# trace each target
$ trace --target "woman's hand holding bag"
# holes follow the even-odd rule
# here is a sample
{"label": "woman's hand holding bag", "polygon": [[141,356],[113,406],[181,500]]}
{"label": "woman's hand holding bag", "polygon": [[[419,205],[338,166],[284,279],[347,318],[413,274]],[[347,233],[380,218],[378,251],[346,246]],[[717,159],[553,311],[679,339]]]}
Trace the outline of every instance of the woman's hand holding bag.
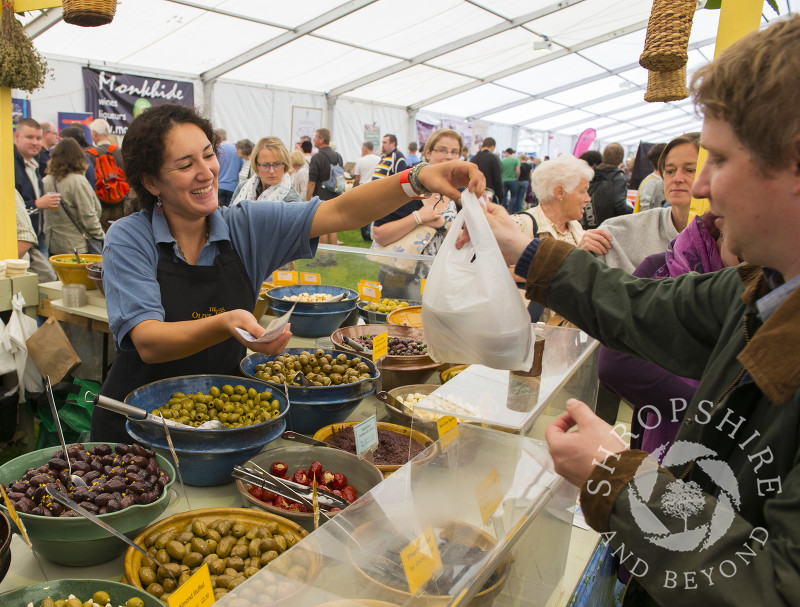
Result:
{"label": "woman's hand holding bag", "polygon": [[[459,363],[481,364],[492,368],[528,371],[532,365],[534,337],[529,315],[514,283],[478,200],[473,193],[466,191],[460,196],[463,208],[457,217],[438,252],[430,271],[423,296],[422,322],[429,355],[436,361]],[[471,239],[460,250],[455,247],[462,227],[466,227]]]}

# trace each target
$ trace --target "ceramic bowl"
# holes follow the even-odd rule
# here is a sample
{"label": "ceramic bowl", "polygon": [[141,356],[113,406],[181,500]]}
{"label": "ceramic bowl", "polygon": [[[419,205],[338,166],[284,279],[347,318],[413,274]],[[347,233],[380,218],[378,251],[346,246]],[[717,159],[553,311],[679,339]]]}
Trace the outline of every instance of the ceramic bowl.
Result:
{"label": "ceramic bowl", "polygon": [[[137,545],[145,546],[145,538],[154,533],[173,532],[179,533],[184,530],[186,525],[194,521],[199,521],[208,525],[219,519],[227,518],[244,524],[249,527],[255,525],[263,525],[267,523],[277,523],[279,533],[292,535],[296,543],[307,536],[308,532],[294,522],[266,511],[248,508],[219,507],[193,510],[171,516],[152,525],[145,530],[134,540]],[[129,548],[125,555],[124,564],[125,577],[135,588],[142,589],[142,584],[139,575],[143,557],[139,551]],[[310,550],[300,550],[307,558],[306,570],[300,581],[310,583],[318,576],[321,565],[321,559],[317,545],[312,542]],[[263,569],[248,581],[254,582],[264,573]],[[265,596],[261,596],[262,604],[271,604]]]}
{"label": "ceramic bowl", "polygon": [[100,292],[104,295],[104,290],[102,278],[102,262],[94,262],[96,263],[91,263],[86,266],[88,278],[92,281]]}
{"label": "ceramic bowl", "polygon": [[[382,404],[387,412],[389,419],[394,423],[403,426],[410,427],[421,432],[430,437],[434,440],[438,440],[438,427],[436,421],[423,419],[416,415],[412,416],[393,406],[385,402]],[[412,384],[394,388],[387,392],[396,399],[400,396],[405,396],[409,394],[416,393],[428,395],[442,386],[435,384]]]}
{"label": "ceramic bowl", "polygon": [[388,324],[421,328],[422,326],[422,316],[421,318],[422,305],[418,306],[411,306],[404,308],[396,309],[387,315],[387,320]]}
{"label": "ceramic bowl", "polygon": [[[183,482],[195,486],[211,486],[232,482],[231,473],[235,465],[240,464],[257,453],[268,443],[276,439],[285,431],[288,405],[282,388],[276,389],[256,379],[221,375],[190,375],[156,381],[136,389],[125,398],[126,403],[151,411],[168,402],[174,392],[189,394],[200,392],[207,393],[212,386],[241,385],[248,389],[253,388],[259,392],[270,391],[280,404],[280,415],[263,423],[237,428],[215,430],[183,429],[170,428],[170,434],[180,465]],[[126,425],[128,433],[136,440],[151,447],[172,461],[163,427],[157,424],[127,420]]]}
{"label": "ceramic bowl", "polygon": [[87,290],[93,290],[97,288],[95,284],[89,277],[87,273],[87,265],[98,262],[102,262],[102,255],[92,254],[80,254],[81,263],[76,263],[74,253],[54,255],[50,256],[49,260],[62,284],[82,284],[86,286]]}
{"label": "ceramic bowl", "polygon": [[[294,285],[283,287],[276,287],[267,292],[269,307],[278,317],[284,314],[295,306],[290,320],[292,333],[301,337],[322,337],[327,336],[344,322],[356,306],[358,294],[351,289],[326,285]],[[342,301],[334,302],[295,302],[283,299],[283,297],[297,295],[303,293],[327,293],[333,295],[345,293],[346,297]]]}
{"label": "ceramic bowl", "polygon": [[[370,302],[360,300],[357,304],[358,312],[359,316],[364,319],[367,324],[386,324],[387,322],[388,313],[382,313],[375,311],[371,311],[366,308],[370,305]],[[410,306],[420,305],[422,302],[411,300],[395,299],[395,301],[406,303]]]}
{"label": "ceramic bowl", "polygon": [[[349,453],[335,448],[304,445],[291,445],[268,449],[250,459],[244,465],[254,463],[269,472],[273,462],[279,461],[287,464],[290,477],[299,467],[308,470],[312,462],[319,461],[325,470],[345,474],[348,483],[354,487],[359,497],[366,493],[383,480],[383,475],[376,466]],[[237,479],[237,487],[241,493],[246,506],[255,506],[277,515],[285,517],[299,524],[309,531],[314,531],[313,513],[285,510],[264,502],[251,495],[247,490],[248,485]],[[325,522],[325,518],[321,516],[320,523]]]}
{"label": "ceramic bowl", "polygon": [[[374,392],[376,383],[380,373],[369,358],[352,353],[343,353],[350,359],[358,358],[366,363],[370,371],[370,378],[347,384],[324,386],[288,386],[290,406],[288,424],[291,430],[303,433],[312,433],[321,427],[332,423],[346,420],[362,400]],[[261,353],[255,353],[244,358],[240,364],[240,369],[243,375],[255,379],[256,366],[274,359],[278,355],[268,355]],[[302,348],[287,348],[283,353],[298,355],[307,350]],[[283,384],[267,382],[276,392],[283,389]],[[342,353],[334,350],[324,350],[326,354],[330,354],[334,357]]]}
{"label": "ceramic bowl", "polygon": [[[433,439],[418,431],[410,428],[394,424],[383,422],[377,422],[378,429],[388,430],[405,436],[409,436],[424,446],[426,449],[434,445]],[[319,429],[313,436],[314,439],[323,441],[332,434],[345,428],[361,423],[358,421],[350,421],[346,422],[334,424]],[[376,464],[376,467],[383,473],[384,477],[399,469],[402,465]],[[436,454],[436,448],[429,449],[429,453],[425,454],[420,461],[427,461],[433,458]]]}
{"label": "ceramic bowl", "polygon": [[0,581],[1,583],[9,569],[11,561],[11,551],[10,546],[12,534],[11,525],[8,518],[3,512],[0,512]]}
{"label": "ceramic bowl", "polygon": [[[71,566],[87,566],[99,564],[115,558],[125,550],[126,544],[82,517],[48,517],[18,512],[36,552],[54,563]],[[171,479],[159,499],[148,505],[134,505],[117,512],[98,515],[102,520],[129,537],[134,537],[161,515],[169,505],[171,487],[175,478],[175,471],[171,463],[157,453],[156,457],[159,465]],[[22,455],[0,466],[0,483],[7,486],[20,479],[29,468],[36,468],[48,462],[57,448],[49,447]],[[88,448],[105,443],[100,442],[94,443],[81,443]],[[0,510],[7,515],[7,507],[2,503]]]}
{"label": "ceramic bowl", "polygon": [[31,602],[36,607],[48,596],[54,600],[65,599],[71,594],[85,601],[91,598],[95,592],[103,591],[109,594],[112,606],[125,605],[126,601],[134,597],[142,599],[144,607],[164,607],[163,603],[143,590],[130,585],[112,581],[96,579],[60,579],[41,583],[13,590],[0,595],[0,605],[11,607],[23,607]]}

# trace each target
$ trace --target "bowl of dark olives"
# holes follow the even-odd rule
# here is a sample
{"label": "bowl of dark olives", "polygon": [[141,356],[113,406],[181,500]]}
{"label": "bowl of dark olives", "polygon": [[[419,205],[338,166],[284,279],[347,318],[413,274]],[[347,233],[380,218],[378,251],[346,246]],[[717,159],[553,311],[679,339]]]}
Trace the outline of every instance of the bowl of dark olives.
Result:
{"label": "bowl of dark olives", "polygon": [[[49,486],[67,495],[123,534],[133,538],[161,515],[170,503],[169,490],[175,478],[174,468],[165,458],[140,445],[93,443],[75,443],[68,446],[67,450],[73,474],[83,478],[88,487],[82,488],[72,484],[62,448],[51,447],[24,454],[0,466],[0,481],[5,487],[37,553],[58,564],[74,566],[88,566],[106,562],[124,552],[126,544],[49,497],[45,490]],[[9,511],[3,503],[0,508],[5,515]]]}
{"label": "bowl of dark olives", "polygon": [[288,427],[295,432],[312,433],[322,426],[346,420],[362,399],[373,393],[380,373],[370,358],[353,353],[322,349],[306,350],[299,348],[287,348],[281,355],[251,354],[241,361],[240,370],[245,376],[266,382],[276,390],[283,390],[284,381],[287,385],[290,403]]}

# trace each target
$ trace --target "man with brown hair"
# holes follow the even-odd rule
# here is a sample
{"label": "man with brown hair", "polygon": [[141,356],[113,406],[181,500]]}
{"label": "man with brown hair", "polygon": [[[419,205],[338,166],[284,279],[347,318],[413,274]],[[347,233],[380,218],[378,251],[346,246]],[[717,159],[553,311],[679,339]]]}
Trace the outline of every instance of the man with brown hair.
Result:
{"label": "man with brown hair", "polygon": [[[330,200],[340,195],[322,186],[324,182],[329,180],[331,165],[336,164],[343,166],[343,161],[340,155],[330,148],[331,134],[327,128],[320,128],[316,132],[312,143],[318,150],[309,163],[309,173],[306,199],[310,201],[312,197],[317,196],[322,200]],[[318,260],[310,265],[315,266],[335,265],[335,258],[333,254],[325,257],[320,254]],[[338,233],[332,233],[320,237],[320,243],[334,245],[338,244]]]}
{"label": "man with brown hair", "polygon": [[690,273],[675,279],[657,280],[635,278],[555,239],[526,242],[503,210],[492,206],[488,218],[507,261],[516,263],[516,273],[527,277],[527,295],[531,300],[544,303],[610,347],[651,361],[679,375],[701,380],[691,404],[674,398],[663,421],[682,422],[674,442],[656,449],[657,459],[631,448],[585,404],[570,399],[565,412],[545,432],[556,471],[580,488],[585,520],[604,537],[633,576],[625,594],[625,605],[800,605],[800,402],[800,106],[795,102],[800,89],[800,17],[793,16],[744,37],[694,74],[691,87],[695,105],[705,116],[700,140],[709,157],[692,188],[695,198],[707,198],[729,250],[748,263],[709,274]]}

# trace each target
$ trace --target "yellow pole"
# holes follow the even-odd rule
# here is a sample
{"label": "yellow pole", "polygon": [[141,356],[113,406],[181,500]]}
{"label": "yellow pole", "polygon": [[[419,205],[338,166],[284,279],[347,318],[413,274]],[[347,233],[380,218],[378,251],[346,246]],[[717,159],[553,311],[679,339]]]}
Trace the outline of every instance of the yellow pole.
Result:
{"label": "yellow pole", "polygon": [[[721,11],[714,55],[715,59],[727,48],[740,38],[759,27],[764,2],[757,0],[722,0]],[[690,219],[696,215],[701,215],[709,209],[708,199],[697,199],[693,198],[690,207]],[[701,148],[698,158],[697,173],[698,175],[707,157],[707,151]]]}
{"label": "yellow pole", "polygon": [[[15,183],[14,176],[13,143],[13,127],[11,93],[11,89],[6,87],[0,87],[0,259],[17,258],[16,233],[16,210],[14,196]],[[19,12],[51,8],[61,5],[61,0],[18,0],[13,4],[15,10]]]}
{"label": "yellow pole", "polygon": [[14,199],[14,164],[13,149],[11,89],[6,87],[0,87],[0,259],[14,259],[18,257],[17,251],[16,224],[16,209]]}

